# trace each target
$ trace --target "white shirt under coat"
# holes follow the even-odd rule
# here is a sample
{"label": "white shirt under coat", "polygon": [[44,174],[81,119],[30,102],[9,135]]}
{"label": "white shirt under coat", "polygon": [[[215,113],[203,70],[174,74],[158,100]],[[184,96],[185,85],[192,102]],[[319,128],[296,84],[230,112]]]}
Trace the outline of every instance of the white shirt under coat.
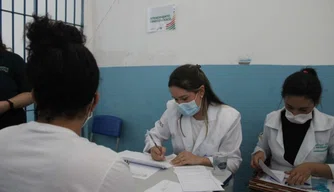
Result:
{"label": "white shirt under coat", "polygon": [[134,182],[127,164],[119,157],[117,153],[107,148],[90,142],[86,139],[79,136],[71,130],[53,125],[33,122],[28,123],[6,128],[0,131],[0,191],[7,192],[36,192],[40,191],[51,192],[124,192],[135,191]]}

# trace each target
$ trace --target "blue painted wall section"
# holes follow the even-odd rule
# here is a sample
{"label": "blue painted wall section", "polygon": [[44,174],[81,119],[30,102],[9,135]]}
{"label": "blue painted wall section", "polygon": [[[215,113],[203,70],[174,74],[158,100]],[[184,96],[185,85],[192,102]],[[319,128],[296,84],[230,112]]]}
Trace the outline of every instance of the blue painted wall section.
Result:
{"label": "blue painted wall section", "polygon": [[[281,100],[280,93],[282,84],[285,78],[292,73],[301,69],[301,66],[295,66],[255,65],[251,66],[229,65],[207,65],[202,67],[211,82],[213,88],[216,93],[223,101],[237,109],[242,114],[243,140],[241,148],[242,152],[243,162],[236,176],[236,191],[246,191],[247,184],[252,172],[250,165],[250,156],[257,141],[258,134],[262,131],[264,118],[266,114],[274,110],[278,109]],[[101,80],[99,90],[101,96],[99,104],[94,114],[108,114],[118,116],[124,120],[123,130],[120,145],[120,150],[128,149],[138,151],[142,151],[144,144],[144,135],[146,130],[152,128],[155,121],[159,119],[165,109],[165,105],[167,100],[171,99],[167,85],[169,76],[176,66],[153,66],[149,67],[119,67],[101,68]],[[324,89],[322,100],[322,105],[318,107],[323,112],[334,115],[334,66],[315,66],[323,85]],[[101,136],[95,136],[96,142],[114,149],[116,141],[114,139]],[[172,153],[170,142],[167,142],[168,152]]]}

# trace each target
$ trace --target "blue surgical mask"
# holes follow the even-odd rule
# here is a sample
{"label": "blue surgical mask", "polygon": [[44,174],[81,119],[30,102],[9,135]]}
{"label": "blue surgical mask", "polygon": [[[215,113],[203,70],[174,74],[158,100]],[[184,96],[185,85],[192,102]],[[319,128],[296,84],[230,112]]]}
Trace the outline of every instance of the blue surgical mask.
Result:
{"label": "blue surgical mask", "polygon": [[[192,116],[196,114],[200,109],[200,106],[197,105],[195,101],[196,99],[195,97],[195,99],[187,103],[184,103],[178,104],[178,109],[181,114],[185,116]],[[196,96],[197,98],[197,95]]]}

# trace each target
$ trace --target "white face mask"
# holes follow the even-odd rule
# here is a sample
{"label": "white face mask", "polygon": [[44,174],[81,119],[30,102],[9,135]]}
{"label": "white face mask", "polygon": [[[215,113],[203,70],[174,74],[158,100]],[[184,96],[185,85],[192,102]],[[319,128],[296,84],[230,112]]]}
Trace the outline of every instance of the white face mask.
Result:
{"label": "white face mask", "polygon": [[[89,114],[86,119],[82,127],[84,127],[87,123],[92,117],[93,115],[93,111],[89,112]],[[94,102],[94,98],[92,102],[93,103]],[[92,105],[93,105],[94,104],[92,104]]]}
{"label": "white face mask", "polygon": [[303,124],[307,122],[308,120],[312,119],[313,115],[312,114],[313,111],[311,111],[311,112],[307,114],[303,114],[293,115],[290,111],[286,110],[285,115],[288,120],[293,123],[299,124]]}
{"label": "white face mask", "polygon": [[86,119],[82,127],[84,127],[87,123],[92,117],[93,116],[93,112],[90,112],[90,113]]}

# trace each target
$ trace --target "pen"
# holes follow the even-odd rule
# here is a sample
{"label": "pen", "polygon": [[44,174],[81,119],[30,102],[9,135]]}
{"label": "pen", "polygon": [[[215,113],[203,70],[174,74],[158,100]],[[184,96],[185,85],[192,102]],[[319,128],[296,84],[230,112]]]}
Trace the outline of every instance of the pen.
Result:
{"label": "pen", "polygon": [[157,145],[149,131],[147,129],[147,133],[153,142],[155,146],[155,148],[156,146],[162,155],[162,152],[158,146]]}

